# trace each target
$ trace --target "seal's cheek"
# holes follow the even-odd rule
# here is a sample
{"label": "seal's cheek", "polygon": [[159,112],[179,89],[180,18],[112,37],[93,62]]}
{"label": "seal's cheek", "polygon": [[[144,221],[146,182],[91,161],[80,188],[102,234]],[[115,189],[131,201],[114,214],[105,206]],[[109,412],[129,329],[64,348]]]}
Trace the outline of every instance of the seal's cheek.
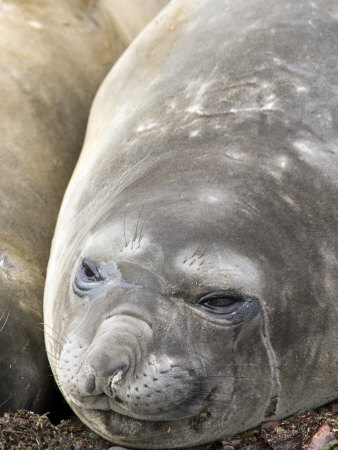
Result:
{"label": "seal's cheek", "polygon": [[[231,322],[227,319],[214,318],[198,309],[194,310],[190,307],[188,324],[190,336],[194,336],[196,352],[201,360],[206,371],[206,378],[213,382],[211,390],[212,394],[208,398],[210,411],[215,411],[225,424],[227,430],[235,430],[238,424],[257,423],[274,414],[278,401],[279,387],[277,363],[274,352],[270,344],[264,314],[258,302],[251,310],[243,305],[237,307],[237,318]],[[227,302],[211,302],[207,299],[208,305],[219,305],[223,311]],[[237,409],[235,405],[246,405],[242,407]],[[234,305],[230,309],[236,310]],[[243,313],[243,307],[247,311]]]}

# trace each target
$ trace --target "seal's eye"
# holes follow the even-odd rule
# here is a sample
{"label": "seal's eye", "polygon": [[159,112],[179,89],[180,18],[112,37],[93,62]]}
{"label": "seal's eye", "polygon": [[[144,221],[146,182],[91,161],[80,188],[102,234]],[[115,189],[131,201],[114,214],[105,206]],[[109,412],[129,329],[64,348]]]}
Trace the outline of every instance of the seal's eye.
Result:
{"label": "seal's eye", "polygon": [[88,294],[89,291],[101,285],[104,281],[104,276],[102,275],[98,265],[92,260],[87,258],[84,258],[79,265],[77,271],[73,284],[73,290],[75,294],[81,297]]}
{"label": "seal's eye", "polygon": [[197,306],[205,310],[206,312],[218,315],[228,315],[236,312],[240,309],[243,304],[245,300],[243,296],[235,291],[229,290],[220,290],[209,293],[202,296],[197,300],[196,305]]}
{"label": "seal's eye", "polygon": [[89,265],[87,262],[83,261],[82,264],[84,273],[87,278],[94,281],[96,278],[95,274],[93,270]]}
{"label": "seal's eye", "polygon": [[95,263],[89,259],[85,258],[82,262],[82,271],[81,269],[82,274],[82,278],[86,278],[88,282],[92,281],[94,282],[96,281],[100,281],[101,279],[98,269]]}

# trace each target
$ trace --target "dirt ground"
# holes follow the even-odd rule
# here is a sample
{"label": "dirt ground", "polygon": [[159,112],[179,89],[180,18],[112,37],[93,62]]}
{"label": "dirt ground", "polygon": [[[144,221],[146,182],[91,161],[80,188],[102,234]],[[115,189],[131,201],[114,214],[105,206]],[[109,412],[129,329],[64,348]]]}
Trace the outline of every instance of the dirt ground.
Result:
{"label": "dirt ground", "polygon": [[[300,449],[319,450],[329,450],[338,449],[338,401],[315,411],[303,412],[282,421],[267,422],[254,429],[239,435],[207,445],[189,449],[210,450],[222,449],[227,450],[259,450],[263,449],[284,450],[296,450]],[[18,411],[14,413],[7,413],[0,418],[0,449],[10,450],[15,449],[63,449],[82,450],[93,449],[100,450],[107,449],[116,450],[120,448],[102,439],[87,428],[73,415],[68,420],[63,420],[57,425],[53,425],[50,421],[47,414],[41,416],[25,411]]]}

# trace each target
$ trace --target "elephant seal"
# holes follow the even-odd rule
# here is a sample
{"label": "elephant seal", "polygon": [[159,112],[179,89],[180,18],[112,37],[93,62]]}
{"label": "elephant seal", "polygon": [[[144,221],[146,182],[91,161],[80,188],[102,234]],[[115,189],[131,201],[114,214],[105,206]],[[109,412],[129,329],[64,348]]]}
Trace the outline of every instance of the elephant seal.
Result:
{"label": "elephant seal", "polygon": [[42,309],[44,281],[50,245],[61,200],[82,145],[89,109],[96,90],[113,63],[136,34],[159,9],[162,2],[152,1],[143,2],[142,6],[136,1],[117,2],[113,0],[31,0],[25,1],[9,0],[0,2],[1,50],[0,128],[1,132],[0,156],[1,176],[0,182],[1,202],[0,235],[0,413],[22,407],[43,413],[55,403],[50,394],[52,380],[45,351],[42,327]]}
{"label": "elephant seal", "polygon": [[338,315],[337,311],[338,227],[338,121],[338,6],[336,1],[276,0],[271,3],[264,0],[173,1],[136,39],[107,77],[94,100],[83,150],[69,185],[60,212],[47,273],[45,293],[45,322],[59,334],[45,336],[51,364],[64,396],[78,416],[96,432],[119,445],[140,448],[172,448],[196,445],[245,430],[267,420],[282,418],[304,408],[315,407],[337,398]]}

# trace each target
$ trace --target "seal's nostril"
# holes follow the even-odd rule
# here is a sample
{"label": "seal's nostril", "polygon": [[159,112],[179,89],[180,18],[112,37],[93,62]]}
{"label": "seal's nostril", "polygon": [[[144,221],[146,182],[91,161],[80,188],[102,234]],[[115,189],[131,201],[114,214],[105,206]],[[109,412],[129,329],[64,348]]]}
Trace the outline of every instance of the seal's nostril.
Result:
{"label": "seal's nostril", "polygon": [[124,373],[125,366],[123,366],[119,368],[114,371],[111,377],[115,379],[115,378],[119,381],[120,377],[121,379]]}
{"label": "seal's nostril", "polygon": [[110,392],[113,393],[115,388],[119,383],[122,379],[124,375],[126,366],[125,365],[116,369],[113,373],[108,379],[108,384]]}
{"label": "seal's nostril", "polygon": [[95,375],[93,374],[91,374],[87,376],[85,384],[85,389],[87,393],[93,393],[95,389],[96,385],[95,380]]}

